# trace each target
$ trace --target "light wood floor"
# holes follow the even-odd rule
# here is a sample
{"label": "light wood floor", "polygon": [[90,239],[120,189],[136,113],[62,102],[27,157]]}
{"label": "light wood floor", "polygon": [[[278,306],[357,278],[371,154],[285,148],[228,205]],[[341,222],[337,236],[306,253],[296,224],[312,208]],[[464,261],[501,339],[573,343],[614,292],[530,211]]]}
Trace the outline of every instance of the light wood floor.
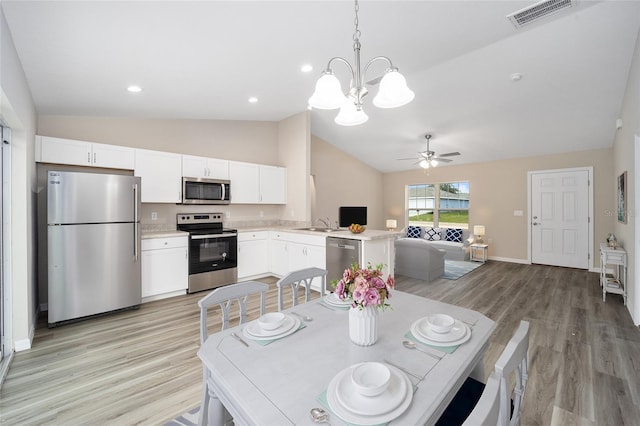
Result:
{"label": "light wood floor", "polygon": [[[640,331],[633,324],[620,296],[608,295],[606,304],[602,302],[597,274],[578,270],[543,266],[490,262],[456,281],[440,279],[429,283],[397,276],[396,289],[481,311],[498,323],[485,360],[487,374],[522,318],[531,322],[530,373],[524,410],[523,425],[640,425]],[[202,369],[197,357],[199,317],[196,301],[203,297],[202,293],[143,304],[139,310],[127,311],[51,329],[43,322],[37,330],[31,350],[17,353],[0,394],[0,423],[9,425],[162,424],[199,404]],[[275,278],[263,280],[271,285],[266,311],[276,311]],[[250,318],[257,317],[257,307],[249,313]],[[219,328],[219,323],[211,323],[212,330]]]}

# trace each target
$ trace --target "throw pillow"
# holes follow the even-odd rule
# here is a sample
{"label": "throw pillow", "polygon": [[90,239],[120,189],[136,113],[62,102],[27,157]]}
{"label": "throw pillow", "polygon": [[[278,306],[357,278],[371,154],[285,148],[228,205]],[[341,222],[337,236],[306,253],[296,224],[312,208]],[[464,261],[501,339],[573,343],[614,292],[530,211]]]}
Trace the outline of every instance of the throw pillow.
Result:
{"label": "throw pillow", "polygon": [[431,228],[426,229],[424,238],[430,241],[438,241],[442,239],[441,230],[440,228],[435,228],[431,227]]}
{"label": "throw pillow", "polygon": [[421,236],[421,231],[422,231],[421,227],[417,226],[409,226],[407,229],[407,237],[412,238],[420,238]]}
{"label": "throw pillow", "polygon": [[445,240],[448,241],[462,243],[462,233],[463,235],[462,229],[456,228],[448,228],[447,227],[446,232]]}

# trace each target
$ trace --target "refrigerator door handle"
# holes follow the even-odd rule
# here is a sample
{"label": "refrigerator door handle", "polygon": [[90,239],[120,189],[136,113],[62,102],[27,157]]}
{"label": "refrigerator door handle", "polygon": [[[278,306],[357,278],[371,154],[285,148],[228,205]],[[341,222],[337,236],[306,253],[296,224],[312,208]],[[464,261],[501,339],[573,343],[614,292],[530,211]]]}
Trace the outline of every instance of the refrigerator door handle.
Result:
{"label": "refrigerator door handle", "polygon": [[138,215],[139,214],[138,209],[138,185],[134,183],[133,187],[134,205],[134,231],[133,240],[134,238],[133,249],[134,261],[138,261]]}

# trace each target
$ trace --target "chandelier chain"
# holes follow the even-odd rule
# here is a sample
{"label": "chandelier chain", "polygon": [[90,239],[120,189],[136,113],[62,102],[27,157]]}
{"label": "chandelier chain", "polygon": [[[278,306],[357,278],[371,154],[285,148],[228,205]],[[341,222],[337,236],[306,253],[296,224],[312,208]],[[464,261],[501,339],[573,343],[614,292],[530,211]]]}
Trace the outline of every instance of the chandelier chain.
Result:
{"label": "chandelier chain", "polygon": [[354,43],[358,43],[361,33],[359,29],[359,19],[358,17],[359,5],[357,0],[355,0],[355,8],[354,6],[355,12],[355,17],[354,21],[355,29],[353,36]]}

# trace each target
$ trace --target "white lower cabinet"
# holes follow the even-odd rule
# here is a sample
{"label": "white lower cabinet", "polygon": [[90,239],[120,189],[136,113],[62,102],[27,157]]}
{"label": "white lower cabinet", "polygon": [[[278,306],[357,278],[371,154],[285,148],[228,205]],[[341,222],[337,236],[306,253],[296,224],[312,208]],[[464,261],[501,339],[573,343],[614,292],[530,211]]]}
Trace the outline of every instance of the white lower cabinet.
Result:
{"label": "white lower cabinet", "polygon": [[188,284],[188,237],[183,235],[178,237],[167,237],[143,239],[141,244],[142,268],[142,297],[158,299],[162,295],[186,291]]}
{"label": "white lower cabinet", "polygon": [[268,274],[269,270],[269,231],[258,231],[254,232],[238,232],[238,258],[237,267],[239,280],[249,277]]}
{"label": "white lower cabinet", "polygon": [[[326,238],[323,236],[315,236],[293,233],[271,231],[271,237],[270,247],[271,257],[271,272],[276,275],[283,276],[290,272],[310,267],[326,268]],[[319,291],[321,283],[313,281],[312,288]]]}

